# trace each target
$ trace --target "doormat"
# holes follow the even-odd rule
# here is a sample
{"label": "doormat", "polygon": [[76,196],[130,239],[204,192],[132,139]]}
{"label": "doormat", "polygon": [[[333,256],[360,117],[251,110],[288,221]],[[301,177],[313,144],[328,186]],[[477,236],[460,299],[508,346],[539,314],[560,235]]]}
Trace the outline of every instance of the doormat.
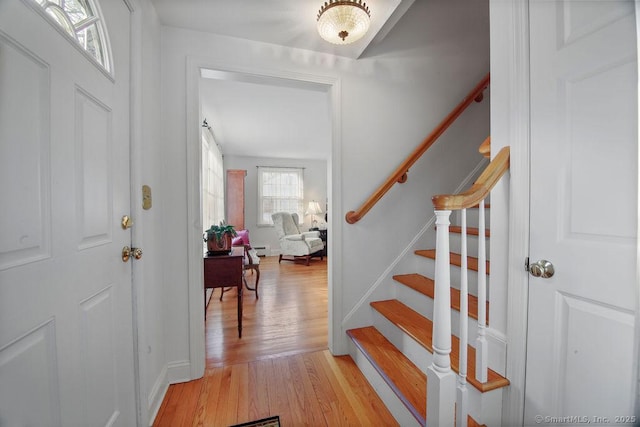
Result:
{"label": "doormat", "polygon": [[254,421],[235,425],[229,427],[280,427],[279,416],[274,416],[272,417],[266,418],[259,420]]}

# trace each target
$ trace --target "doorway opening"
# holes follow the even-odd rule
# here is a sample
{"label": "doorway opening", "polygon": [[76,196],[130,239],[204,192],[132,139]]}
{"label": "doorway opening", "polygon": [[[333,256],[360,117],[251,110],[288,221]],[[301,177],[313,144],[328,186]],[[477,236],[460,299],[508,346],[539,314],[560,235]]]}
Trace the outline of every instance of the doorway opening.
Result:
{"label": "doorway opening", "polygon": [[[243,239],[260,252],[259,264],[260,280],[257,294],[246,288],[243,293],[243,323],[241,340],[236,329],[237,291],[225,293],[222,301],[217,296],[208,300],[205,333],[207,367],[217,366],[327,348],[327,257],[314,257],[309,266],[287,262],[278,263],[278,256],[282,253],[277,233],[272,225],[271,214],[279,211],[298,212],[300,231],[306,231],[316,225],[327,228],[324,220],[320,225],[313,214],[305,215],[307,205],[321,200],[323,210],[327,204],[327,168],[331,138],[330,108],[327,87],[293,80],[259,77],[202,68],[199,94],[203,128],[202,174],[204,227],[224,221],[245,232]],[[222,173],[205,171],[205,163],[218,155],[211,155],[213,143],[222,154]],[[247,271],[244,276],[248,286],[254,287],[258,276]],[[207,186],[219,189],[217,195],[205,190]],[[217,206],[223,197],[224,208]]]}
{"label": "doorway opening", "polygon": [[[325,208],[329,222],[335,217],[334,212],[341,212],[337,188],[333,184],[340,182],[340,160],[339,109],[340,89],[339,80],[331,77],[302,75],[288,73],[235,70],[194,59],[188,63],[187,94],[187,129],[188,145],[187,168],[190,186],[188,190],[189,264],[190,369],[192,378],[198,378],[205,372],[205,338],[203,305],[202,252],[201,185],[201,126],[204,118],[216,134],[216,119],[205,117],[207,107],[202,99],[206,83],[212,79],[224,95],[217,99],[218,103],[224,104],[223,96],[233,96],[233,92],[227,92],[230,88],[247,87],[273,93],[270,99],[288,98],[297,94],[303,96],[303,103],[307,103],[326,116],[324,128],[315,132],[323,134],[324,146],[317,140],[310,141],[305,147],[304,140],[296,148],[306,150],[308,159],[310,152],[321,153],[304,161],[323,165],[324,188],[308,198],[325,198],[319,201]],[[333,327],[333,314],[341,310],[341,293],[335,287],[335,277],[340,277],[340,245],[332,237],[340,235],[341,221],[333,221],[326,234],[328,242],[326,263],[327,321],[327,345],[333,353],[336,332]],[[225,168],[238,169],[238,163],[227,164],[227,158],[236,162],[244,161],[257,148],[242,144],[242,137],[237,137],[238,147],[225,146],[226,141],[224,135],[218,135],[225,157]],[[245,227],[251,229],[251,243],[264,246],[263,241],[275,238],[273,228],[257,227],[255,206],[247,211]],[[264,144],[269,149],[268,156],[264,154],[253,156],[257,159],[273,160],[278,158],[279,166],[300,162],[299,155],[282,145],[271,146]],[[253,194],[247,194],[247,203],[256,204],[257,197]],[[255,175],[257,165],[246,167],[239,166]],[[255,104],[249,108],[257,108],[263,101],[249,97]],[[297,133],[290,123],[287,130],[295,138]],[[275,244],[268,244],[273,252],[278,250],[277,239]],[[212,108],[231,109],[231,105],[217,105]],[[245,120],[241,125],[245,128],[250,127],[252,123]],[[272,109],[284,108],[274,101]],[[248,176],[247,183],[253,185],[253,179]],[[311,119],[317,119],[318,114],[311,114]],[[298,268],[305,268],[304,264],[294,266]],[[286,119],[287,113],[281,112]],[[224,133],[226,128],[220,127]]]}

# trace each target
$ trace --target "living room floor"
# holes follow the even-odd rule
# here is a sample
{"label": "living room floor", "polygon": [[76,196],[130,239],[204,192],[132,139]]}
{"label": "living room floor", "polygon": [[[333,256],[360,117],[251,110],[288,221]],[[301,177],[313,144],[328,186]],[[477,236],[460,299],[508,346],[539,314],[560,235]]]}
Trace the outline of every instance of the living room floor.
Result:
{"label": "living room floor", "polygon": [[[225,292],[223,302],[219,301],[220,290],[216,289],[208,303],[206,325],[206,370],[204,378],[186,383],[171,385],[156,418],[154,426],[227,426],[278,415],[282,426],[398,425],[349,356],[333,357],[327,349],[328,319],[327,260],[312,259],[309,266],[285,261],[278,265],[278,256],[261,258],[259,300],[252,291],[244,290],[242,338],[238,338],[235,289]],[[255,281],[255,274],[246,272],[250,287]]]}

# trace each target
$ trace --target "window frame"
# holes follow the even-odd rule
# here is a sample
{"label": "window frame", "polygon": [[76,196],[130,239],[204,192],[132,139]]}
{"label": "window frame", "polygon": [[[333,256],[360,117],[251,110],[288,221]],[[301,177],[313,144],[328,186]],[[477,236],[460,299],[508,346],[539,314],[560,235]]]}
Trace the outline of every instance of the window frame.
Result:
{"label": "window frame", "polygon": [[[257,214],[256,225],[260,227],[272,227],[273,225],[271,214],[282,211],[298,214],[299,225],[302,225],[304,220],[304,167],[257,166]],[[293,190],[294,195],[281,197],[273,196],[265,196],[265,176],[267,173],[280,175],[280,180],[285,175],[296,175],[298,183],[297,188]],[[273,208],[271,211],[265,210],[265,206],[264,202],[267,197],[271,197]],[[284,207],[288,205],[288,209]]]}
{"label": "window frame", "polygon": [[[98,0],[76,0],[76,4],[86,2],[88,6],[85,10],[88,16],[74,24],[68,13],[64,8],[65,0],[30,0],[27,3],[59,32],[66,39],[107,77],[113,81],[114,79],[114,72],[112,52],[106,25]],[[95,24],[95,32],[98,38],[97,44],[102,54],[102,62],[83,46],[77,34],[88,29]],[[73,30],[73,34],[70,33],[70,25]],[[55,12],[53,14],[48,11],[49,9]],[[63,19],[64,23],[60,22],[59,19]]]}
{"label": "window frame", "polygon": [[201,187],[202,189],[201,200],[202,219],[204,230],[208,229],[212,225],[216,225],[225,219],[225,198],[224,165],[224,157],[219,146],[215,141],[211,132],[207,129],[203,129],[201,136],[201,158],[202,162],[201,169]]}

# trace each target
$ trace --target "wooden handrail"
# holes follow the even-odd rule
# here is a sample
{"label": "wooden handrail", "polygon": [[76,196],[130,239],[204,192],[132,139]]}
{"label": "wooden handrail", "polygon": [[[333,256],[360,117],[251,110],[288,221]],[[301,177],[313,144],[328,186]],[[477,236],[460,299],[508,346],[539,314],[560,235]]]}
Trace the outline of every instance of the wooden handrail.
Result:
{"label": "wooden handrail", "polygon": [[436,210],[455,210],[466,209],[476,205],[487,197],[493,188],[509,168],[510,162],[510,147],[507,146],[502,148],[499,152],[470,188],[466,191],[462,193],[453,195],[437,195],[431,198]]}
{"label": "wooden handrail", "polygon": [[479,146],[479,151],[484,157],[489,158],[490,158],[491,138],[490,136],[486,138],[486,140]]}
{"label": "wooden handrail", "polygon": [[483,92],[488,86],[490,82],[490,76],[488,73],[474,88],[440,123],[407,158],[389,177],[357,210],[348,212],[345,217],[347,223],[353,224],[360,220],[388,191],[396,182],[403,183],[407,181],[407,174],[410,168],[448,128],[457,118],[475,99],[479,103],[483,97]]}

